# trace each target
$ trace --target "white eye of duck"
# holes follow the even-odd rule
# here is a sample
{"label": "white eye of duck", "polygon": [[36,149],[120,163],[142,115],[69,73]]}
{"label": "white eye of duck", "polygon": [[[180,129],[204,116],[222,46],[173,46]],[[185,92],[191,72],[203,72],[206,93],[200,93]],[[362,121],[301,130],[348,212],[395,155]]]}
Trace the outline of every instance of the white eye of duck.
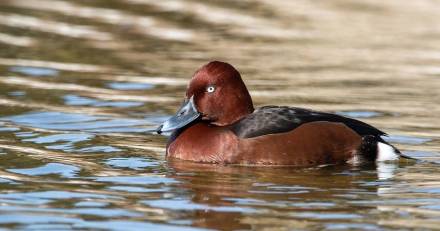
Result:
{"label": "white eye of duck", "polygon": [[210,93],[214,92],[215,90],[215,86],[208,86],[206,89],[207,92]]}

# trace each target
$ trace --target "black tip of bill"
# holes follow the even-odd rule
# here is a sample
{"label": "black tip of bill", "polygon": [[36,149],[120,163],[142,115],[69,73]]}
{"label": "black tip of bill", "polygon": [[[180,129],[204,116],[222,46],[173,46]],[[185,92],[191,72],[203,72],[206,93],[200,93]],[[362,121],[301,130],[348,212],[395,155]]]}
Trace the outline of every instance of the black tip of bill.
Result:
{"label": "black tip of bill", "polygon": [[158,134],[162,134],[161,128],[162,130],[163,125],[161,125],[154,131]]}

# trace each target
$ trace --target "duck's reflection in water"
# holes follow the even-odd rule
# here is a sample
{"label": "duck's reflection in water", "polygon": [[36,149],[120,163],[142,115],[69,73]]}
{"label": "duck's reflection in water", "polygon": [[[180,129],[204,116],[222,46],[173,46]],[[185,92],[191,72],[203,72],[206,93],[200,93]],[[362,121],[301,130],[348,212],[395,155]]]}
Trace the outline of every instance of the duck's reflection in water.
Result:
{"label": "duck's reflection in water", "polygon": [[390,179],[394,177],[394,174],[398,166],[398,163],[394,162],[378,162],[377,165],[377,175],[379,180],[386,180]]}
{"label": "duck's reflection in water", "polygon": [[177,203],[166,208],[173,210],[195,210],[191,213],[176,213],[192,221],[193,225],[200,227],[231,230],[236,229],[250,229],[256,226],[261,227],[323,227],[322,220],[330,222],[353,221],[353,219],[360,219],[369,207],[346,205],[347,198],[358,200],[377,198],[378,185],[370,183],[387,178],[392,177],[391,167],[381,168],[377,173],[375,164],[355,167],[351,166],[325,166],[313,168],[276,167],[258,166],[233,166],[202,164],[175,160],[167,163],[171,177],[181,182],[179,190],[185,190],[188,197]]}

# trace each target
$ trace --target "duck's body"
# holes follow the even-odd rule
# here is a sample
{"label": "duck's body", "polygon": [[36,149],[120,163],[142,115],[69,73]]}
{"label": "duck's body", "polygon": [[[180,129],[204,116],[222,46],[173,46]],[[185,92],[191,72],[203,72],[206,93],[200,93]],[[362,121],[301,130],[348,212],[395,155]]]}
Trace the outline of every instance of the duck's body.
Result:
{"label": "duck's body", "polygon": [[167,146],[167,158],[171,158],[208,163],[235,164],[309,166],[325,164],[333,164],[349,162],[356,163],[367,161],[398,159],[399,151],[384,141],[381,137],[385,133],[361,121],[329,113],[325,113],[299,108],[272,106],[263,107],[254,111],[251,98],[238,73],[231,65],[219,62],[211,62],[200,69],[193,78],[189,86],[186,103],[179,111],[177,115],[164,124],[158,131],[174,130]]}

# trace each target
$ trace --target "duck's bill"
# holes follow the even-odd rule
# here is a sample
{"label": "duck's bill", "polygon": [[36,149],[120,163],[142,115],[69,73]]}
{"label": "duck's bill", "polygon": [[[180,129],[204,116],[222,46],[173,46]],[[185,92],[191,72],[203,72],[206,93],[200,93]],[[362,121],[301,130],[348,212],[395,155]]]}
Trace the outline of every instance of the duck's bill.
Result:
{"label": "duck's bill", "polygon": [[195,106],[193,97],[192,96],[189,100],[185,101],[181,108],[177,111],[177,113],[166,121],[161,125],[157,128],[157,133],[160,134],[163,132],[169,132],[183,127],[187,125],[200,117],[200,113],[197,110]]}

